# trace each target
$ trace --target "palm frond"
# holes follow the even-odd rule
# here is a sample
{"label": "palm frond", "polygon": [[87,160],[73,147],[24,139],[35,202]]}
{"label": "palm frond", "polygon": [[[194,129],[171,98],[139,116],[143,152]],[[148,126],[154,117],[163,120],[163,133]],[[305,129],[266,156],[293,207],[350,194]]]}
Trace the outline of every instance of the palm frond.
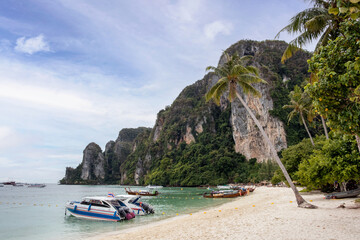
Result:
{"label": "palm frond", "polygon": [[301,49],[301,48],[298,47],[292,44],[289,44],[285,50],[282,56],[281,61],[283,63],[285,63],[285,61],[292,57],[295,53]]}
{"label": "palm frond", "polygon": [[238,84],[242,89],[244,93],[244,94],[248,95],[249,94],[253,95],[255,97],[261,97],[261,93],[250,84],[243,81],[239,81]]}
{"label": "palm frond", "polygon": [[259,72],[258,68],[257,68],[253,66],[250,66],[246,67],[246,68],[249,73],[256,75],[254,76],[259,76]]}
{"label": "palm frond", "polygon": [[228,83],[227,78],[223,77],[207,92],[205,96],[207,102],[208,101],[211,99],[214,99],[215,102],[218,106],[220,102],[220,98],[222,94],[226,91],[227,85]]}
{"label": "palm frond", "polygon": [[241,74],[237,79],[236,81],[239,82],[245,82],[247,84],[259,83],[263,83],[267,84],[267,82],[263,79],[254,75],[250,74]]}

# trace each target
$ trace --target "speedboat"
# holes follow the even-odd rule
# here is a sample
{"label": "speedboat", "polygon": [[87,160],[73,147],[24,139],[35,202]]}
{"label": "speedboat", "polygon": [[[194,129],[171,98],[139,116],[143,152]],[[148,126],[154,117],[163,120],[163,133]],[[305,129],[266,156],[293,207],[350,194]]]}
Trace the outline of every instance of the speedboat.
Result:
{"label": "speedboat", "polygon": [[140,201],[141,197],[142,196],[120,195],[116,195],[116,199],[118,199],[127,205],[128,208],[132,209],[135,214],[138,215],[144,215],[151,214],[155,213],[155,212],[152,206],[146,203]]}
{"label": "speedboat", "polygon": [[135,217],[135,214],[120,200],[113,197],[101,197],[98,196],[94,197],[87,197],[83,198],[81,202],[75,201],[68,202],[66,205],[66,210],[73,216],[80,218],[96,220],[114,221],[129,220]]}
{"label": "speedboat", "polygon": [[163,188],[163,186],[150,185],[150,183],[147,187],[146,185],[146,188],[155,188],[153,189],[159,188]]}

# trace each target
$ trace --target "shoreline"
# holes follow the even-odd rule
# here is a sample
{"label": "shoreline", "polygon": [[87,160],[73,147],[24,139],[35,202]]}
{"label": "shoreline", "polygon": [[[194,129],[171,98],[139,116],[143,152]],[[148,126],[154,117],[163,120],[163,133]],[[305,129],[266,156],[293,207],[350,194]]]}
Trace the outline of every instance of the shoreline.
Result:
{"label": "shoreline", "polygon": [[354,198],[346,199],[327,200],[322,193],[302,193],[304,199],[319,207],[318,209],[308,209],[298,208],[291,188],[280,188],[258,187],[255,191],[248,196],[236,198],[236,200],[190,214],[186,214],[165,219],[159,221],[112,232],[104,233],[88,239],[94,240],[121,239],[125,238],[134,239],[235,239],[350,239],[356,239],[360,234],[360,229],[355,226],[360,226],[360,209],[336,208],[341,204],[345,203],[346,207],[354,204]]}

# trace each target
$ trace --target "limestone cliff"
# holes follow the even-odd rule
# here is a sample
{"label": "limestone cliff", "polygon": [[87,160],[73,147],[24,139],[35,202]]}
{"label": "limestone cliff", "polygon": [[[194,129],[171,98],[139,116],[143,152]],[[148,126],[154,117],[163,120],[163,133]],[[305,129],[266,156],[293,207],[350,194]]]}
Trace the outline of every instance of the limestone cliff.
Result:
{"label": "limestone cliff", "polygon": [[105,160],[100,147],[95,143],[90,143],[85,149],[83,152],[82,168],[81,177],[82,180],[89,180],[104,179],[105,175],[104,167],[105,163]]}

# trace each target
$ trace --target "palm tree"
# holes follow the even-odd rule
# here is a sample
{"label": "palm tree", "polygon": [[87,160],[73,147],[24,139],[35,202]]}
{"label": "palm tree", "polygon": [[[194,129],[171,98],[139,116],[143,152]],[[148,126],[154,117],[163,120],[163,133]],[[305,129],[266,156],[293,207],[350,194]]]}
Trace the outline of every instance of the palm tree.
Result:
{"label": "palm tree", "polygon": [[267,82],[259,77],[259,73],[257,68],[253,66],[245,66],[250,56],[244,56],[240,58],[238,55],[229,56],[225,51],[226,62],[222,66],[216,67],[210,66],[206,68],[207,71],[211,71],[220,78],[216,84],[210,89],[206,95],[206,99],[208,102],[212,98],[219,106],[221,97],[228,89],[228,100],[231,102],[237,97],[245,108],[259,129],[265,141],[270,147],[271,152],[275,160],[281,169],[292,190],[293,190],[299,207],[312,208],[316,208],[316,206],[307,203],[302,197],[293,183],[288,173],[277,154],[275,148],[259,122],[244,100],[237,91],[238,86],[242,89],[245,95],[251,94],[256,97],[261,96],[260,92],[255,89],[251,84],[258,83],[265,83]]}
{"label": "palm tree", "polygon": [[290,42],[288,46],[284,52],[281,61],[284,63],[288,59],[292,57],[295,53],[305,45],[319,38],[318,42],[315,49],[316,50],[321,46],[326,44],[329,39],[335,39],[339,34],[339,28],[340,24],[344,19],[328,12],[328,8],[336,6],[336,0],[307,0],[312,3],[313,3],[313,7],[305,10],[292,17],[289,24],[282,29],[276,36],[275,38],[278,38],[281,32],[287,32],[291,34],[301,34]]}
{"label": "palm tree", "polygon": [[308,134],[310,138],[310,140],[313,146],[315,146],[314,142],[306,124],[304,117],[304,113],[305,114],[311,119],[312,119],[311,113],[312,111],[310,110],[311,106],[311,99],[308,97],[306,97],[305,93],[303,93],[300,87],[296,85],[294,88],[294,90],[290,92],[289,97],[290,95],[290,105],[284,105],[283,108],[288,108],[293,109],[288,115],[288,122],[290,122],[293,117],[298,114],[300,115],[301,122],[303,123]]}

